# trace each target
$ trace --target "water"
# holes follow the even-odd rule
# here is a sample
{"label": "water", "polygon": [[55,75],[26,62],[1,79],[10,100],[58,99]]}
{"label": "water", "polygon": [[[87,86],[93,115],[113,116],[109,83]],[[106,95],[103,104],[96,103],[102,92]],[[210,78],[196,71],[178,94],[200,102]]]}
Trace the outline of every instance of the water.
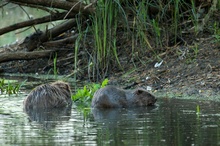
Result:
{"label": "water", "polygon": [[18,97],[0,97],[0,104],[0,145],[55,145],[66,145],[64,146],[73,145],[137,145],[156,146],[161,145],[165,146],[192,145],[220,145],[220,103],[208,101],[180,100],[181,99],[158,99],[157,106],[145,108],[122,109],[102,110],[91,110],[86,114],[76,109],[74,105],[72,109],[59,110],[51,112],[34,114],[34,116],[28,116],[22,109],[22,104],[25,94],[23,94]]}
{"label": "water", "polygon": [[[14,24],[26,21],[32,19],[38,18],[49,15],[50,14],[46,12],[41,10],[23,6],[21,7],[15,4],[9,4],[3,7],[2,7],[0,15],[1,20],[0,29],[7,27]],[[29,27],[18,29],[14,31],[1,35],[0,36],[0,47],[4,45],[11,44],[12,44],[18,41],[18,42],[22,41],[26,37],[31,34],[35,32],[35,28],[37,30],[39,29],[43,31],[44,31],[48,28],[50,28],[58,24],[63,21],[52,21],[54,22],[50,22],[34,26],[35,27]],[[5,3],[6,2],[0,1],[0,5],[4,5]]]}

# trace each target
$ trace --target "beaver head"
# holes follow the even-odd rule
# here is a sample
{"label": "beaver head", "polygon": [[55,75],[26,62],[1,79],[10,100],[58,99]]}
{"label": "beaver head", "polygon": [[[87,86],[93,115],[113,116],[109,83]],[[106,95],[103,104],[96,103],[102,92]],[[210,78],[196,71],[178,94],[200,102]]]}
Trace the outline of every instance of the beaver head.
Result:
{"label": "beaver head", "polygon": [[136,89],[134,92],[134,101],[137,107],[138,106],[145,106],[154,105],[157,100],[155,97],[156,96],[154,96],[145,90],[143,89]]}
{"label": "beaver head", "polygon": [[63,89],[69,92],[71,91],[69,84],[65,82],[61,81],[57,81],[52,83],[51,84],[51,85],[57,87],[61,89]]}

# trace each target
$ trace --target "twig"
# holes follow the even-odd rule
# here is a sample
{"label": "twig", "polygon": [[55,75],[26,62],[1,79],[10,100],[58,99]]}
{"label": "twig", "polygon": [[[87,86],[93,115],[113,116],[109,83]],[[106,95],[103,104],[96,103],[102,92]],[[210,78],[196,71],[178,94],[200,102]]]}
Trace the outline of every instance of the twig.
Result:
{"label": "twig", "polygon": [[63,19],[67,19],[66,18],[70,13],[73,9],[74,7],[80,3],[80,1],[76,3],[75,3],[68,12],[64,17]]}

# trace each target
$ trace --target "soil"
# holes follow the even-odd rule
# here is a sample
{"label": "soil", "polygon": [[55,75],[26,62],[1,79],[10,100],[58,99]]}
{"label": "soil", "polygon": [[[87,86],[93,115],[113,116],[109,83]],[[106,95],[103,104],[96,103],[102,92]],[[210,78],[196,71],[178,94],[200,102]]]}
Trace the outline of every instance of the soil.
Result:
{"label": "soil", "polygon": [[[143,55],[132,57],[124,52],[118,52],[123,70],[113,66],[105,77],[110,80],[109,84],[120,86],[127,89],[129,88],[142,87],[156,94],[162,92],[163,96],[176,97],[190,97],[194,96],[201,99],[208,99],[211,97],[219,97],[220,89],[220,40],[216,40],[212,35],[197,39],[191,45],[184,44],[165,49],[166,51],[153,56],[151,56],[147,53]],[[0,64],[0,71],[6,73],[31,73],[46,74],[50,73],[53,74],[53,61],[52,57],[43,59],[24,61],[13,61]],[[74,66],[73,59],[74,61],[74,56],[72,49],[70,52],[66,52],[63,54],[59,54],[57,61],[58,74],[74,76],[73,75],[76,70],[73,70]],[[83,52],[78,55],[79,60],[78,65],[81,70],[77,70],[77,77],[80,82],[85,81],[96,81],[92,78],[89,78],[88,73],[88,63],[83,62],[84,54]],[[161,63],[161,65],[156,68],[155,63]],[[71,46],[66,45],[66,48],[71,48]],[[125,47],[129,48],[129,44]]]}

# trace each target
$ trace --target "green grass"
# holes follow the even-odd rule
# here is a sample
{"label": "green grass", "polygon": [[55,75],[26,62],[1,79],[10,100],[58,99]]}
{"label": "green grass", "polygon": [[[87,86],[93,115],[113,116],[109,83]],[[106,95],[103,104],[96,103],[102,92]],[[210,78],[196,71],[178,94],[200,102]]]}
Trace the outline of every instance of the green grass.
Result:
{"label": "green grass", "polygon": [[95,46],[93,59],[95,63],[93,71],[94,70],[101,69],[102,67],[102,72],[97,71],[97,74],[103,76],[106,72],[108,68],[109,64],[111,60],[111,56],[115,56],[116,59],[118,59],[117,54],[117,49],[115,43],[116,34],[117,22],[117,17],[114,16],[116,16],[118,11],[117,12],[116,3],[113,2],[115,1],[98,1],[98,6],[96,10],[96,13],[91,17],[92,21],[92,34],[94,34],[94,36]]}
{"label": "green grass", "polygon": [[[165,48],[172,48],[179,44],[187,44],[184,37],[185,33],[197,37],[202,17],[200,18],[198,14],[200,7],[193,1],[172,0],[162,1],[141,0],[137,1],[111,0],[113,1],[99,0],[97,3],[95,12],[90,16],[88,25],[84,33],[81,27],[78,28],[81,40],[87,40],[86,36],[92,36],[93,40],[90,44],[91,50],[88,46],[80,46],[81,41],[77,40],[75,46],[75,61],[74,59],[75,67],[75,71],[77,68],[77,57],[80,47],[83,47],[88,54],[87,63],[88,61],[88,76],[94,80],[103,80],[112,68],[123,70],[121,55],[128,57],[126,61],[135,67],[136,67],[140,61],[143,64],[154,61],[160,58],[159,54],[166,53],[167,49]],[[214,29],[216,41],[219,41],[218,23],[216,22]],[[194,54],[193,58],[198,57],[198,47],[192,47]],[[193,43],[188,45],[194,45]]]}
{"label": "green grass", "polygon": [[215,23],[213,25],[214,36],[215,40],[212,42],[219,42],[220,44],[220,28],[219,23],[215,21]]}
{"label": "green grass", "polygon": [[17,81],[11,80],[0,79],[0,94],[7,94],[9,95],[14,94],[18,94],[20,90],[20,89],[24,84],[26,81],[26,80],[20,83],[17,83]]}
{"label": "green grass", "polygon": [[54,64],[53,72],[56,79],[57,77],[57,72],[58,74],[57,67],[57,54],[56,52],[53,60],[53,66]]}

